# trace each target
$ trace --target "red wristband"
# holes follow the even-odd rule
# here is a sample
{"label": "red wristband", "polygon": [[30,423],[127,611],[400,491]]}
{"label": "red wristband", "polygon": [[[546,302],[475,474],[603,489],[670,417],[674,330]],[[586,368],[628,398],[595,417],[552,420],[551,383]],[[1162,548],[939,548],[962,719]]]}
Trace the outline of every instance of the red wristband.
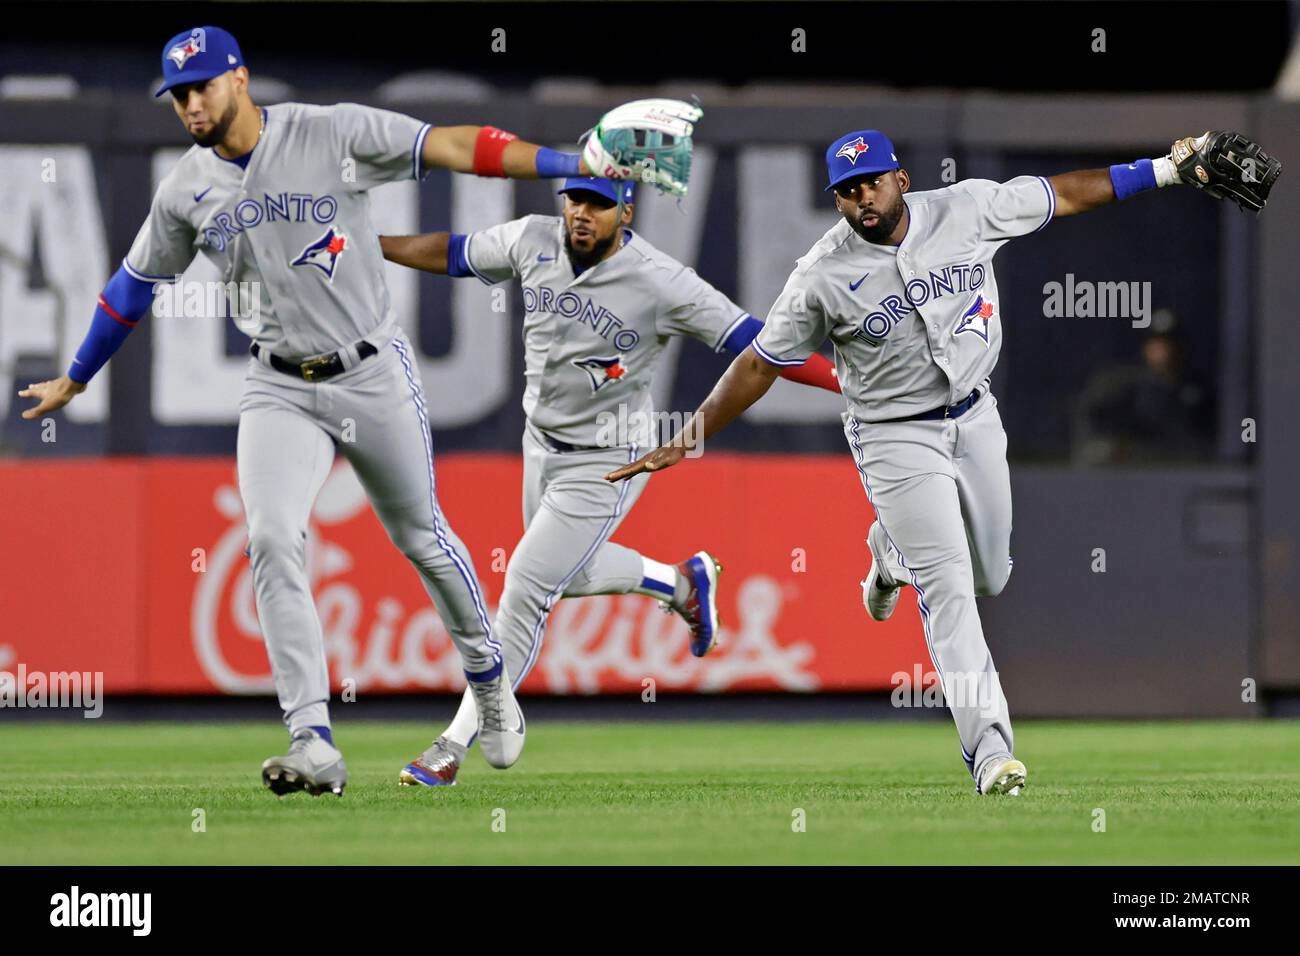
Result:
{"label": "red wristband", "polygon": [[779,373],[780,377],[799,383],[839,393],[841,391],[833,364],[820,354],[814,352],[802,366],[792,366],[782,367]]}
{"label": "red wristband", "polygon": [[502,177],[506,175],[504,170],[503,155],[506,147],[509,143],[518,139],[517,135],[489,126],[481,128],[476,138],[473,161],[473,173],[480,176]]}

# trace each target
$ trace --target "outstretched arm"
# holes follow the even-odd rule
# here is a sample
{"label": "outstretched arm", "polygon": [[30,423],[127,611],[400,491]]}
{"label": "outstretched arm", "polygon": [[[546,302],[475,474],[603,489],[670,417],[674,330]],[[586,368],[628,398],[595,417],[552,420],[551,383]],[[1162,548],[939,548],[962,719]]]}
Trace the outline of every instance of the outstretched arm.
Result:
{"label": "outstretched arm", "polygon": [[432,273],[444,275],[448,273],[449,246],[452,236],[447,232],[436,232],[410,236],[379,236],[380,244],[385,259],[403,266]]}
{"label": "outstretched arm", "polygon": [[581,154],[563,153],[520,140],[514,134],[489,126],[465,126],[430,128],[419,150],[424,164],[477,175],[524,179],[593,176],[618,179],[636,178],[676,195],[686,195],[694,126],[703,113],[697,106],[677,100],[654,98],[628,102],[604,114],[586,137]]}
{"label": "outstretched arm", "polygon": [[552,178],[587,176],[592,174],[578,153],[564,153],[520,140],[515,135],[491,126],[432,127],[423,143],[422,158],[425,165],[449,169],[456,172],[521,179]]}
{"label": "outstretched arm", "polygon": [[1146,190],[1183,183],[1199,188],[1215,198],[1231,200],[1246,210],[1257,211],[1264,207],[1273,184],[1281,172],[1281,163],[1266,154],[1258,145],[1239,133],[1211,131],[1196,137],[1185,137],[1174,143],[1166,156],[1112,166],[1108,169],[1083,170],[1050,177],[1049,182],[1056,195],[1055,216],[1066,216],[1088,211]]}
{"label": "outstretched arm", "polygon": [[667,444],[636,461],[605,476],[606,481],[624,480],[644,472],[660,471],[678,463],[685,455],[727,425],[763,396],[770,388],[780,371],[779,367],[765,361],[752,349],[746,349],[732,363],[704,402],[683,428]]}
{"label": "outstretched arm", "polygon": [[1062,174],[1048,178],[1056,197],[1055,217],[1069,216],[1088,211],[1117,201],[1115,190],[1109,169],[1089,169]]}

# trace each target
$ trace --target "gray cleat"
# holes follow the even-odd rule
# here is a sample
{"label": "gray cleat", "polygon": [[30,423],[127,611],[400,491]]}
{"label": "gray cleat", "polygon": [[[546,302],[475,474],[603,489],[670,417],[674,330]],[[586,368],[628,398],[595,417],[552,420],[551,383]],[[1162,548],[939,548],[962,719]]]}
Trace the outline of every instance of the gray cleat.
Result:
{"label": "gray cleat", "polygon": [[262,779],[265,786],[278,796],[303,789],[314,797],[329,792],[341,796],[347,781],[347,770],[340,751],[311,729],[304,728],[295,733],[287,755],[269,758],[262,764]]}
{"label": "gray cleat", "polygon": [[523,715],[511,687],[508,676],[503,668],[500,674],[492,680],[484,682],[469,681],[469,685],[475,697],[479,718],[478,742],[484,757],[491,766],[500,769],[508,768],[516,762],[524,746],[526,729]]}
{"label": "gray cleat", "polygon": [[986,759],[980,768],[978,776],[977,793],[984,795],[995,794],[1020,795],[1027,781],[1027,769],[1024,764],[1007,753],[1002,753]]}

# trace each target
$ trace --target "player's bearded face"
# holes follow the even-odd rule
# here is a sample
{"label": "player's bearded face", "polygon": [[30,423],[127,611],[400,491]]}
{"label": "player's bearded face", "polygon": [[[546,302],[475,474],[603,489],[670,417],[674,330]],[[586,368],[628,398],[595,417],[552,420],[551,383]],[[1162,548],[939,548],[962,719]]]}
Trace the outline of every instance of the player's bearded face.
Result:
{"label": "player's bearded face", "polygon": [[230,84],[222,81],[227,77],[217,77],[208,81],[176,88],[173,92],[177,112],[196,144],[205,148],[218,145],[224,140],[238,113],[238,98]]}
{"label": "player's bearded face", "polygon": [[612,252],[620,227],[617,206],[603,197],[578,192],[576,201],[572,196],[566,196],[564,211],[564,245],[566,253],[572,262],[580,268],[587,268],[603,260]]}
{"label": "player's bearded face", "polygon": [[902,220],[906,208],[899,176],[895,172],[866,176],[840,184],[835,190],[838,209],[856,233],[869,242],[880,244],[888,241]]}

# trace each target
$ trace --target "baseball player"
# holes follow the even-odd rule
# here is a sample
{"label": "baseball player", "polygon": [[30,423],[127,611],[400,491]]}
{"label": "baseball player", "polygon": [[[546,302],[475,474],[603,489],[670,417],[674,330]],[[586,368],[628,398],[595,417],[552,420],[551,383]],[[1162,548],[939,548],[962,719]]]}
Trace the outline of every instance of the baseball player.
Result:
{"label": "baseball player", "polygon": [[[369,213],[369,188],[422,175],[434,165],[479,175],[527,178],[634,172],[605,150],[600,132],[588,138],[582,157],[537,147],[493,127],[435,127],[401,114],[347,103],[328,107],[289,103],[260,108],[249,98],[249,74],[234,36],[211,25],[178,34],[163,47],[161,96],[170,90],[177,115],[195,142],[160,184],[146,220],[121,266],[101,294],[89,331],[66,375],[18,392],[40,401],[23,416],[33,420],[68,403],[113,354],[150,306],[153,286],[177,279],[197,255],[212,260],[228,286],[250,287],[257,321],[240,409],[237,456],[257,608],[290,741],[288,753],[265,760],[262,781],[277,795],[300,789],[342,795],[348,773],[330,732],[328,671],[320,626],[303,560],[308,516],[337,449],[351,462],[392,542],[414,565],[459,651],[478,711],[483,754],[494,767],[510,767],[522,750],[525,728],[470,556],[443,516],[436,497],[430,430],[411,343],[399,328],[382,275],[382,256]],[[684,142],[699,111],[687,106],[675,117],[671,100],[654,102],[653,129],[671,128]],[[602,122],[606,128],[638,132],[636,104],[627,105],[623,120]],[[684,193],[685,183],[665,180],[661,170],[655,183]]]}
{"label": "baseball player", "polygon": [[[476,276],[488,285],[518,277],[523,291],[525,350],[523,536],[510,558],[494,625],[509,675],[518,687],[538,659],[548,614],[559,597],[637,593],[658,599],[688,622],[692,654],[702,657],[716,644],[719,624],[718,578],[722,566],[704,550],[674,565],[658,561],[609,540],[644,489],[648,476],[614,487],[602,477],[655,444],[651,388],[659,356],[672,335],[691,335],[719,352],[742,353],[762,324],[686,267],[632,231],[634,184],[593,178],[569,178],[563,183],[563,217],[531,215],[467,235],[440,233],[379,239],[386,258],[407,266],[456,277]],[[432,786],[451,785],[478,726],[478,699],[467,691],[454,721],[421,756],[400,771],[400,783]],[[832,365],[816,355],[782,369],[786,378],[838,391]]]}
{"label": "baseball player", "polygon": [[864,585],[864,603],[877,621],[890,617],[905,582],[915,587],[927,645],[958,730],[963,758],[980,794],[1020,794],[1027,770],[1015,757],[1009,713],[980,623],[974,598],[1000,593],[1010,574],[1011,502],[1005,437],[989,380],[1003,339],[1002,316],[992,257],[1010,239],[1039,231],[1055,218],[1075,215],[1148,190],[1186,181],[1251,209],[1261,209],[1281,166],[1239,134],[1216,133],[1178,141],[1167,157],[1049,177],[1022,176],[1003,183],[973,179],[932,191],[909,193],[909,178],[887,136],[873,129],[839,137],[826,152],[829,185],[842,218],[800,259],[752,347],[734,361],[687,428],[664,447],[607,476],[612,482],[672,466],[699,440],[709,438],[765,393],[782,367],[804,362],[828,337],[834,342],[837,373],[846,398],[845,433],[876,518],[867,537],[873,564]]}

